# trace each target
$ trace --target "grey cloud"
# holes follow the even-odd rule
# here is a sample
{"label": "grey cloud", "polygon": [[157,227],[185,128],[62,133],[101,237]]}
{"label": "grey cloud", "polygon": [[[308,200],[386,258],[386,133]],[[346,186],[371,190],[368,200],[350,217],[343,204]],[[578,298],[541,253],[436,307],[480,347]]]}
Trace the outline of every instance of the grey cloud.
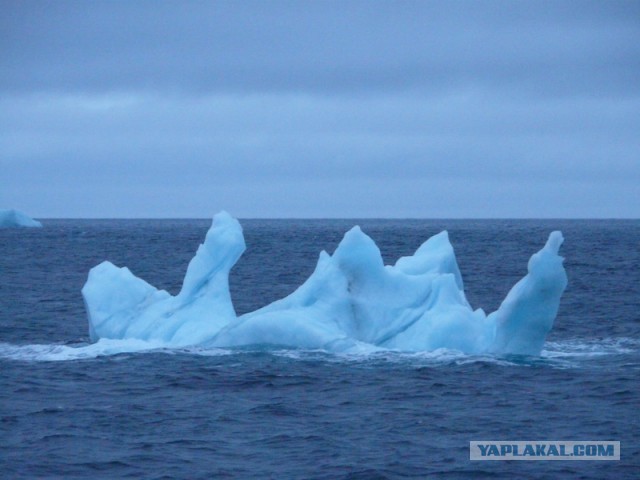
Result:
{"label": "grey cloud", "polygon": [[224,92],[275,92],[290,91],[334,94],[408,89],[423,90],[446,90],[474,85],[489,89],[502,88],[534,95],[570,95],[602,92],[637,93],[640,65],[640,5],[636,2],[210,2],[13,2],[2,16],[2,43],[0,87],[7,91],[74,91],[95,92],[137,90],[175,91],[199,93]]}
{"label": "grey cloud", "polygon": [[410,96],[354,99],[344,102],[334,98],[286,96],[239,98],[223,96],[196,100],[154,97],[53,97],[19,98],[0,102],[5,118],[0,129],[7,172],[13,169],[38,172],[46,178],[85,171],[86,175],[140,179],[154,177],[187,183],[212,181],[216,178],[341,178],[425,178],[464,177],[468,179],[525,177],[544,179],[556,177],[618,179],[640,176],[640,165],[637,161],[640,99],[631,103],[613,100],[594,101],[589,104],[553,102],[531,106],[528,102],[489,98],[479,101],[472,96],[433,99]]}
{"label": "grey cloud", "polygon": [[322,1],[199,2],[3,1],[0,24],[0,204],[23,209],[36,216],[208,216],[223,207],[240,216],[556,216],[638,216],[640,175],[640,2],[630,2]]}

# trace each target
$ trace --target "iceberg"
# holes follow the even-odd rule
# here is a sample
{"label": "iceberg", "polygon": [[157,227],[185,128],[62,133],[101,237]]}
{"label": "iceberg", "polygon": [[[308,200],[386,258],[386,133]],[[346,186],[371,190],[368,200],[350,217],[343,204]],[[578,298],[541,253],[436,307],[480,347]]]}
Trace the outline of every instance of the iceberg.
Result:
{"label": "iceberg", "polygon": [[138,339],[150,341],[162,341],[170,345],[181,346],[200,344],[210,339],[226,325],[237,319],[231,300],[228,280],[229,272],[246,248],[241,227],[237,221],[224,212],[215,216],[212,226],[188,267],[181,290],[175,297],[163,290],[159,290],[135,276],[126,268],[119,268],[108,262],[104,262],[92,269],[82,290],[89,321],[89,332],[92,342],[101,338],[120,339]]}
{"label": "iceberg", "polygon": [[229,272],[246,248],[240,224],[225,211],[216,215],[203,243],[189,264],[181,291],[174,297],[134,276],[128,269],[104,262],[92,269],[82,290],[88,315],[90,339],[132,339],[159,342],[172,347],[199,345],[212,347],[270,346],[343,351],[388,349],[406,351],[431,351],[443,348],[470,354],[506,354],[539,355],[547,334],[552,328],[567,281],[562,258],[558,254],[563,238],[561,232],[552,232],[545,246],[529,260],[527,275],[512,288],[498,310],[488,315],[481,309],[473,310],[465,297],[463,281],[447,232],[443,231],[427,240],[412,256],[402,257],[393,265],[384,265],[380,251],[374,241],[357,226],[348,231],[333,254],[321,252],[314,272],[298,289],[288,296],[253,312],[237,316],[229,292]]}
{"label": "iceberg", "polygon": [[19,211],[12,209],[8,210],[0,210],[0,228],[30,227],[42,227],[42,224],[40,222],[33,219],[27,215]]}

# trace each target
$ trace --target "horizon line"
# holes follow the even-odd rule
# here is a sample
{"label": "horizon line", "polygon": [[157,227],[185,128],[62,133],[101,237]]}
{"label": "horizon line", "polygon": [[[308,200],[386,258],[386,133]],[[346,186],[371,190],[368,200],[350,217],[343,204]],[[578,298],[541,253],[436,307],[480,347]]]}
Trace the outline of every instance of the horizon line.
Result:
{"label": "horizon line", "polygon": [[[328,216],[311,216],[307,217],[297,216],[289,216],[278,217],[264,216],[254,217],[250,216],[244,217],[231,215],[238,220],[461,220],[465,221],[472,220],[514,220],[518,221],[543,220],[561,220],[565,221],[576,220],[640,220],[640,217],[550,217],[444,217],[389,217],[355,216],[336,217]],[[38,220],[211,220],[213,216],[209,217],[205,216],[183,217],[118,217],[114,216],[94,217],[83,217],[77,216],[63,217],[53,216],[51,217],[39,216],[31,218]]]}

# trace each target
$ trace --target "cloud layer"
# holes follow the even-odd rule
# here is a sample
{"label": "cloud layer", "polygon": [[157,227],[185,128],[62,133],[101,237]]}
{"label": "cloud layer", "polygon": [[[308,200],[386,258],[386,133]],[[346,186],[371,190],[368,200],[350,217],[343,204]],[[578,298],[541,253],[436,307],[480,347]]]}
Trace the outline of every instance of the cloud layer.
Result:
{"label": "cloud layer", "polygon": [[0,20],[0,159],[4,173],[0,181],[0,203],[39,216],[136,217],[207,216],[224,207],[238,216],[303,217],[637,217],[640,212],[640,26],[640,3],[631,2],[36,2],[8,2]]}

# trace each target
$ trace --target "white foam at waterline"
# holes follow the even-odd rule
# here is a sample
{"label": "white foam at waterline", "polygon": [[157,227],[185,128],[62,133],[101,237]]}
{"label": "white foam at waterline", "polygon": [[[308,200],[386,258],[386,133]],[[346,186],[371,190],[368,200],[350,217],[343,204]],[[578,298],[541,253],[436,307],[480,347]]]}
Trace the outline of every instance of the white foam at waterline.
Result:
{"label": "white foam at waterline", "polygon": [[570,357],[597,357],[611,355],[628,354],[640,351],[640,340],[626,337],[609,338],[590,340],[570,340],[554,342],[547,342],[544,349],[541,354],[542,357],[552,359]]}
{"label": "white foam at waterline", "polygon": [[230,355],[236,352],[232,351],[232,350],[213,347],[206,347],[195,346],[191,347],[186,347],[181,349],[177,349],[167,350],[167,352],[181,353],[208,357],[221,356]]}
{"label": "white foam at waterline", "polygon": [[411,352],[387,349],[378,349],[369,352],[359,351],[351,351],[339,352],[318,349],[310,350],[303,349],[287,350],[279,350],[268,352],[274,355],[298,361],[307,361],[314,360],[333,364],[370,365],[393,364],[415,367],[458,365],[478,363],[488,363],[503,366],[528,366],[526,362],[514,362],[504,358],[488,354],[476,355],[467,354],[458,350],[442,348],[433,351]]}
{"label": "white foam at waterline", "polygon": [[152,342],[134,339],[118,340],[102,339],[97,342],[89,345],[73,346],[53,344],[14,345],[0,342],[0,357],[18,361],[66,361],[97,358],[103,356],[111,356],[126,353],[135,353],[161,349],[167,347],[159,342]]}
{"label": "white foam at waterline", "polygon": [[73,346],[56,344],[15,345],[6,343],[0,343],[0,358],[28,362],[49,362],[83,360],[129,353],[162,353],[172,355],[181,354],[208,357],[235,355],[251,355],[257,353],[262,353],[296,361],[316,361],[324,363],[334,363],[372,365],[390,364],[407,365],[413,367],[434,367],[450,365],[469,365],[477,363],[485,363],[500,366],[513,366],[526,367],[543,364],[555,368],[577,368],[581,366],[580,360],[612,355],[619,355],[640,352],[640,340],[623,337],[588,341],[571,340],[559,342],[550,342],[548,346],[555,350],[543,350],[542,358],[522,357],[519,361],[509,358],[484,354],[478,355],[469,355],[460,351],[443,348],[432,351],[418,352],[406,352],[386,349],[377,349],[373,351],[351,351],[339,352],[317,349],[290,349],[270,350],[245,348],[239,349],[226,349],[196,346],[180,348],[170,348],[159,342],[151,342],[139,340],[115,340],[103,339],[93,344]]}

